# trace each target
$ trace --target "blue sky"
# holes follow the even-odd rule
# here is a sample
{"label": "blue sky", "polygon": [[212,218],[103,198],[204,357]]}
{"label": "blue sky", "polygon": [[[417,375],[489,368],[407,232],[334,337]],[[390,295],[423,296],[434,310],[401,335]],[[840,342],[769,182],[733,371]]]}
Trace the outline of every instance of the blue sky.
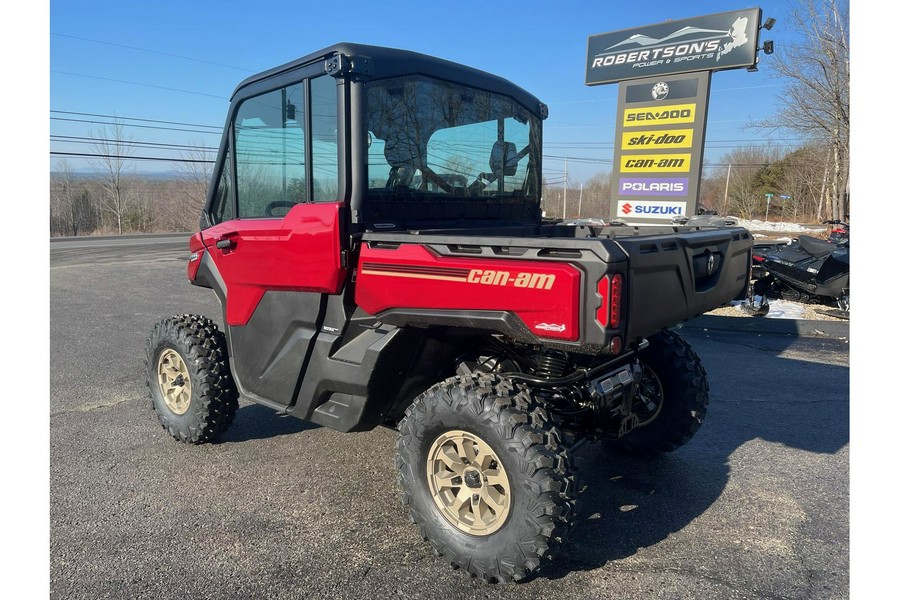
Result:
{"label": "blue sky", "polygon": [[[75,138],[87,138],[100,118],[85,115],[111,115],[192,125],[150,124],[125,130],[133,140],[158,144],[217,146],[231,92],[239,81],[251,74],[283,63],[342,40],[415,50],[496,73],[524,87],[550,106],[550,117],[545,123],[545,180],[560,179],[567,156],[570,181],[575,184],[610,166],[612,152],[617,85],[584,86],[587,39],[589,35],[673,20],[758,6],[701,0],[690,3],[647,1],[639,3],[609,2],[458,1],[445,3],[401,0],[376,3],[352,0],[339,3],[218,1],[214,2],[171,1],[141,2],[96,0],[56,1],[49,5],[50,150],[60,152],[85,151]],[[774,112],[780,88],[761,55],[760,72],[726,71],[713,74],[708,121],[706,163],[713,163],[736,146],[765,143],[765,135],[745,126]],[[787,40],[791,3],[780,0],[763,5],[763,18],[774,17],[779,22],[763,39]],[[140,148],[140,155],[182,158],[184,149]],[[172,170],[173,163],[141,162],[139,170]],[[797,144],[791,133],[774,136],[771,144]],[[69,159],[75,170],[88,167],[86,159]],[[192,130],[186,131],[161,130],[155,127]],[[50,157],[51,170],[59,158]]]}

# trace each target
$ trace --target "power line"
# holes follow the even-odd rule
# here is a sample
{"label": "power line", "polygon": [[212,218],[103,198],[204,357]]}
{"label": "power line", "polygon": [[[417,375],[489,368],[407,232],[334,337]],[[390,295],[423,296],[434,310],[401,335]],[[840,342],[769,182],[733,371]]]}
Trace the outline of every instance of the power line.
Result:
{"label": "power line", "polygon": [[[135,121],[141,123],[154,123],[166,125],[174,125],[208,128],[212,131],[202,131],[169,127],[158,127],[128,123],[117,123],[125,127],[139,128],[168,131],[179,131],[206,134],[220,134],[223,126],[185,122],[122,116],[72,111],[50,110],[51,113],[58,114],[111,119],[115,121]],[[570,148],[608,150],[612,148],[613,142],[565,141],[565,140],[546,142],[542,145],[546,149],[563,149]],[[709,149],[721,149],[735,147],[746,147],[745,142],[759,141],[759,138],[745,139],[734,139],[707,140],[705,147]],[[788,148],[796,146],[793,142],[804,142],[809,140],[802,138],[781,138],[777,140],[768,140],[764,143],[752,144],[752,147],[769,148]],[[115,122],[97,121],[90,119],[72,119],[60,117],[51,117],[51,120],[107,125],[115,125]],[[481,148],[481,145],[469,143],[469,147]],[[564,158],[558,156],[550,155],[544,155],[551,158]],[[454,143],[452,147],[457,148],[460,144]],[[445,146],[449,142],[442,142]],[[771,143],[777,141],[783,143]]]}
{"label": "power line", "polygon": [[[218,152],[218,147],[201,146],[186,144],[175,144],[125,140],[117,140],[116,143],[128,146],[167,149],[179,149],[196,150],[204,152]],[[86,143],[90,144],[103,143],[111,140],[74,136],[51,135],[50,140],[62,143]]]}
{"label": "power line", "polygon": [[86,78],[140,86],[153,88],[203,96],[229,101],[229,98],[212,94],[162,86],[112,78],[102,77],[84,74],[58,70],[52,70],[49,72],[60,74]]}
{"label": "power line", "polygon": [[137,160],[152,161],[171,162],[194,163],[215,164],[213,160],[174,158],[156,157],[134,156],[127,156],[107,154],[89,153],[81,153],[67,152],[51,151],[50,156],[66,156],[86,158],[102,158],[126,160]]}
{"label": "power line", "polygon": [[[205,134],[209,135],[221,133],[219,132],[190,129],[166,127],[125,123],[119,123],[122,127],[138,128],[156,130],[174,131]],[[117,125],[115,123],[85,119],[81,119],[58,117],[50,117],[51,121],[73,122],[102,125]]]}
{"label": "power line", "polygon": [[194,127],[207,127],[219,131],[223,130],[221,125],[209,125],[194,123],[181,122],[142,118],[122,116],[118,115],[108,115],[104,114],[57,110],[51,109],[50,113],[104,118],[118,120],[123,120],[154,123],[158,123],[172,125],[180,125]]}
{"label": "power line", "polygon": [[237,70],[248,72],[254,72],[253,70],[226,64],[170,53],[144,48],[104,41],[86,38],[65,34],[55,33],[51,32],[50,35],[59,37],[63,37],[93,43],[123,48],[175,58]]}

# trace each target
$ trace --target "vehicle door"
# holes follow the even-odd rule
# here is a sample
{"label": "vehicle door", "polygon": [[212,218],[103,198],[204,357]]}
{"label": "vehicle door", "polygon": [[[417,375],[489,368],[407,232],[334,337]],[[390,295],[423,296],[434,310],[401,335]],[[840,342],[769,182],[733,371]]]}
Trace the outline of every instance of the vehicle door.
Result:
{"label": "vehicle door", "polygon": [[[323,314],[326,295],[340,293],[347,273],[341,264],[342,229],[345,207],[338,171],[343,145],[339,143],[339,87],[332,76],[320,75],[298,79],[242,99],[239,92],[234,101],[217,186],[205,216],[211,225],[202,231],[203,242],[217,270],[233,372],[242,394],[265,404],[281,406],[291,405]],[[321,65],[310,73],[325,73]]]}

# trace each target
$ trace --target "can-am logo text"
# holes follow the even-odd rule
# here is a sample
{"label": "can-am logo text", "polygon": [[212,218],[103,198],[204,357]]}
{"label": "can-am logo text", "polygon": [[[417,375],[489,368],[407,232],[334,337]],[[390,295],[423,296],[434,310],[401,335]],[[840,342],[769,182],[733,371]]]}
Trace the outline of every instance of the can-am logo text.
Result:
{"label": "can-am logo text", "polygon": [[641,155],[632,155],[622,156],[620,162],[620,172],[624,173],[683,172],[689,172],[691,163],[691,154],[643,154]]}
{"label": "can-am logo text", "polygon": [[519,272],[514,278],[508,271],[498,271],[486,269],[471,269],[466,280],[469,283],[477,283],[485,285],[504,286],[510,285],[521,288],[539,289],[550,290],[555,282],[555,274]]}

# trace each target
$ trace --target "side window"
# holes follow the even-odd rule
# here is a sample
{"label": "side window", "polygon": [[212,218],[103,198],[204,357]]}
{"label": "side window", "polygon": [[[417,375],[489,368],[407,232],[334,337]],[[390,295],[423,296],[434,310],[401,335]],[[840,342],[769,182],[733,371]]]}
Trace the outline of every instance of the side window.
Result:
{"label": "side window", "polygon": [[311,80],[311,120],[313,201],[332,201],[337,199],[338,191],[338,151],[337,88],[335,80],[328,76],[322,76]]}
{"label": "side window", "polygon": [[230,148],[226,151],[221,175],[216,187],[215,197],[211,209],[212,223],[217,224],[235,218],[234,207],[234,195],[231,190],[231,153]]}
{"label": "side window", "polygon": [[304,88],[302,83],[245,100],[239,108],[234,122],[238,210],[240,218],[283,216],[293,204],[307,201],[306,190]]}

